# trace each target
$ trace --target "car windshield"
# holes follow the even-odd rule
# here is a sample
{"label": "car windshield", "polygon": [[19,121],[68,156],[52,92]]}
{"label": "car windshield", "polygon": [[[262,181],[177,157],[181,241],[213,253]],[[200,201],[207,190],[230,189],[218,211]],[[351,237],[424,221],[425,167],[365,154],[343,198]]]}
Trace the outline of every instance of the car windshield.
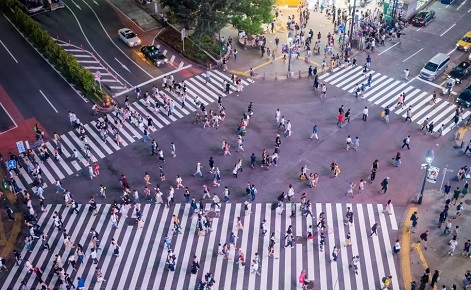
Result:
{"label": "car windshield", "polygon": [[437,64],[430,62],[426,64],[424,68],[427,69],[425,70],[433,71],[433,72],[437,70],[438,66]]}
{"label": "car windshield", "polygon": [[126,38],[129,39],[136,37],[136,34],[132,32],[128,32],[126,35]]}
{"label": "car windshield", "polygon": [[471,37],[465,36],[461,39],[466,42],[471,43]]}
{"label": "car windshield", "polygon": [[157,56],[159,52],[157,51],[159,50],[148,50],[149,57],[150,56]]}

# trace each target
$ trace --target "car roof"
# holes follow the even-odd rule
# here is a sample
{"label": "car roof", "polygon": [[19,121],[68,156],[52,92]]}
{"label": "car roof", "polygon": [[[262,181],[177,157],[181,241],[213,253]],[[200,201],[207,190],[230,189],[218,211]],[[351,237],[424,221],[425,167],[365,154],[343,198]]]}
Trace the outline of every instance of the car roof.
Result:
{"label": "car roof", "polygon": [[127,28],[123,28],[118,31],[122,32],[126,33],[124,34],[134,33],[131,29]]}
{"label": "car roof", "polygon": [[142,47],[145,48],[151,51],[158,50],[156,46],[152,45],[150,45]]}

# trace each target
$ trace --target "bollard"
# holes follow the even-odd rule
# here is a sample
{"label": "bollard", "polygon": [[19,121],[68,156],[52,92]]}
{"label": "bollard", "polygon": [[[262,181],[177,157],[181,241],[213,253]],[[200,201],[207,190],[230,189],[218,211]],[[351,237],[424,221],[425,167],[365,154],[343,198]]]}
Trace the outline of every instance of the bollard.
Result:
{"label": "bollard", "polygon": [[301,78],[301,70],[299,70],[299,78]]}
{"label": "bollard", "polygon": [[277,78],[277,72],[275,72],[275,81]]}
{"label": "bollard", "polygon": [[264,71],[263,79],[266,79],[266,71]]}

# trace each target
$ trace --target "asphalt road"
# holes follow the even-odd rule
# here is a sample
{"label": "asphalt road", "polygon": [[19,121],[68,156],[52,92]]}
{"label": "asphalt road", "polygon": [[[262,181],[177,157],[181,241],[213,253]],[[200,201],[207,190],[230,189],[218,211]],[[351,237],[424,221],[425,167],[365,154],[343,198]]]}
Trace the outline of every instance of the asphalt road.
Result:
{"label": "asphalt road", "polygon": [[[51,67],[25,40],[16,30],[4,17],[0,17],[0,39],[10,52],[0,46],[0,56],[2,60],[2,64],[0,67],[0,83],[3,87],[21,113],[24,119],[35,118],[51,133],[55,131],[60,132],[66,131],[68,109],[69,110],[73,109],[78,115],[83,115],[90,110],[90,105],[85,102]],[[87,121],[88,117],[84,116],[84,121]]]}
{"label": "asphalt road", "polygon": [[[440,1],[436,1],[430,5],[429,9],[436,11],[436,18],[426,26],[419,28],[411,25],[403,31],[405,35],[401,36],[401,40],[399,44],[394,45],[386,50],[380,46],[377,52],[371,55],[374,62],[388,72],[389,76],[400,79],[404,76],[403,72],[407,67],[410,71],[410,78],[417,76],[427,61],[440,52],[445,53],[450,55],[451,61],[447,72],[430,83],[425,82],[417,79],[413,80],[412,84],[417,87],[426,90],[435,89],[446,80],[446,73],[462,61],[467,59],[470,54],[461,51],[455,50],[456,42],[471,28],[471,3],[468,1],[454,1],[452,5],[445,5],[440,3]],[[455,92],[459,92],[469,85],[469,79],[462,84],[455,87]],[[360,59],[361,63],[365,60]]]}
{"label": "asphalt road", "polygon": [[[52,36],[79,46],[93,53],[96,59],[103,65],[109,68],[110,72],[116,75],[130,86],[134,86],[148,80],[175,69],[175,67],[169,65],[157,67],[146,61],[140,52],[140,47],[134,48],[129,48],[119,39],[117,34],[119,29],[125,26],[113,8],[105,1],[99,0],[95,1],[83,0],[65,0],[66,8],[47,13],[35,15],[34,19],[40,23]],[[140,34],[138,30],[134,32]]]}

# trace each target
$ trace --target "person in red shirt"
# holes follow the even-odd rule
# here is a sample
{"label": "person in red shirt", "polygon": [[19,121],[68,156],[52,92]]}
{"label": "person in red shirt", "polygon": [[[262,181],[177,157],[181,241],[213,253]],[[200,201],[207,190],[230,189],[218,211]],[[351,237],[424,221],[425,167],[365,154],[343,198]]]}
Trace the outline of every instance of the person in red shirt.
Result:
{"label": "person in red shirt", "polygon": [[341,112],[338,116],[337,121],[338,119],[337,125],[340,127],[338,128],[342,128],[343,124],[344,116]]}

